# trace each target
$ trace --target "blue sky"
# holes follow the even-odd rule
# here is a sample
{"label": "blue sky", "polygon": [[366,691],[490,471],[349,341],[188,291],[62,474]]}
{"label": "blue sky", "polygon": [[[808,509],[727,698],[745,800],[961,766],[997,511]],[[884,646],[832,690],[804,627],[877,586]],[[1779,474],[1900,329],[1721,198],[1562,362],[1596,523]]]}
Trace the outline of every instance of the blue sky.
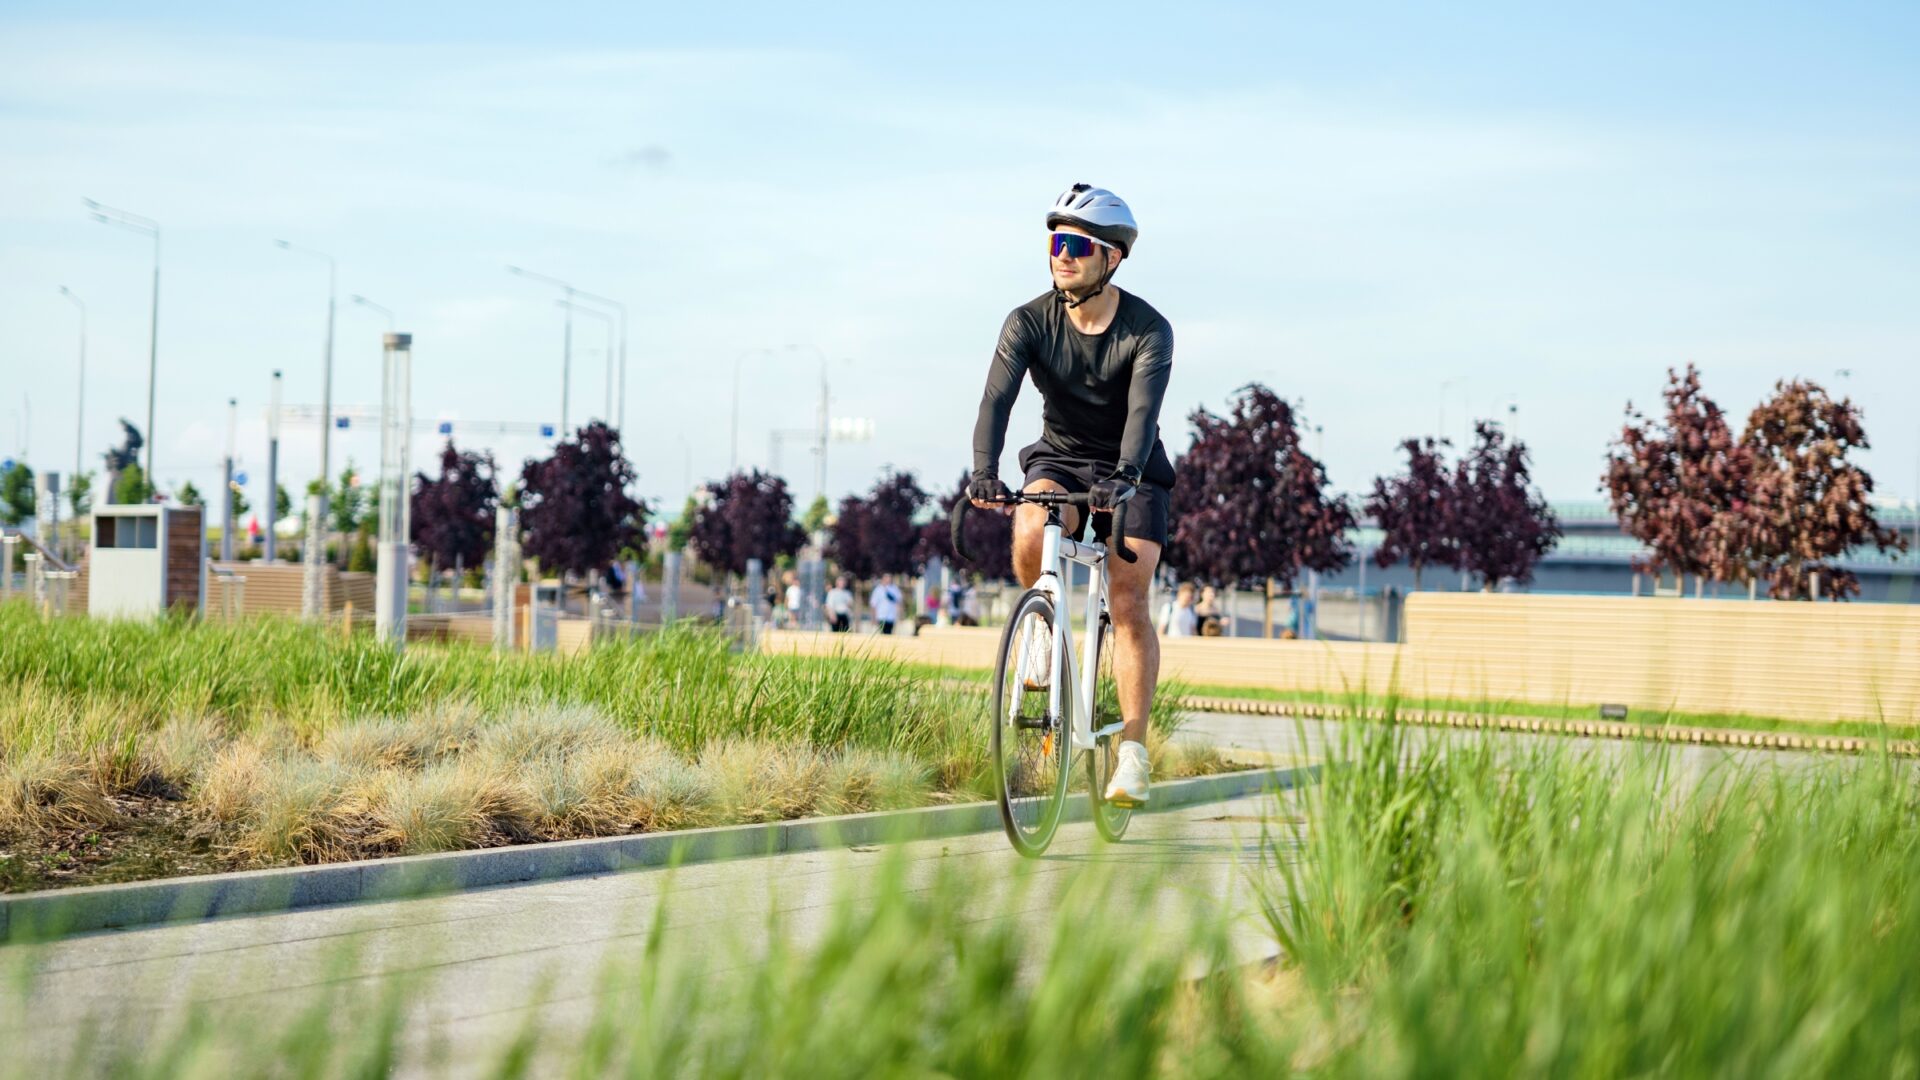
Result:
{"label": "blue sky", "polygon": [[[688,485],[727,469],[732,365],[751,349],[741,407],[741,464],[766,465],[770,430],[811,426],[824,351],[838,416],[873,419],[876,440],[831,449],[829,493],[866,488],[887,463],[911,468],[944,489],[964,467],[985,363],[1004,311],[1046,288],[1040,217],[1057,190],[1078,179],[1109,185],[1135,204],[1143,241],[1118,279],[1172,319],[1178,344],[1164,436],[1177,454],[1190,410],[1257,379],[1304,403],[1336,485],[1357,490],[1394,465],[1397,440],[1445,427],[1457,441],[1472,415],[1509,415],[1551,497],[1590,498],[1625,402],[1654,403],[1668,366],[1699,363],[1711,394],[1742,416],[1777,378],[1810,376],[1864,402],[1880,492],[1911,499],[1920,474],[1920,69],[1915,5],[1623,5],[1571,14],[1532,5],[1105,5],[1096,9],[591,5],[544,11],[481,5],[213,5],[10,3],[0,7],[0,448],[65,472],[74,458],[75,314],[57,290],[69,284],[92,309],[85,445],[87,466],[145,406],[147,248],[86,218],[82,195],[158,218],[166,228],[157,458],[163,482],[217,480],[228,396],[241,400],[241,455],[260,500],[268,371],[285,369],[289,401],[318,401],[325,270],[272,246],[278,236],[334,254],[342,268],[336,401],[377,401],[379,318],[344,301],[358,292],[392,308],[416,337],[414,402],[420,415],[478,421],[557,419],[561,317],[550,293],[504,272],[514,262],[625,301],[633,311],[626,436],[647,494],[676,504]],[[574,420],[604,411],[600,325],[582,320],[576,332]],[[289,432],[285,472],[304,479],[317,461],[317,434]],[[378,459],[371,432],[336,441],[335,462]],[[813,493],[812,467],[797,445],[781,461],[803,498]],[[534,439],[487,438],[505,465],[540,450]],[[1030,387],[1014,417],[1016,447],[1038,426]]]}

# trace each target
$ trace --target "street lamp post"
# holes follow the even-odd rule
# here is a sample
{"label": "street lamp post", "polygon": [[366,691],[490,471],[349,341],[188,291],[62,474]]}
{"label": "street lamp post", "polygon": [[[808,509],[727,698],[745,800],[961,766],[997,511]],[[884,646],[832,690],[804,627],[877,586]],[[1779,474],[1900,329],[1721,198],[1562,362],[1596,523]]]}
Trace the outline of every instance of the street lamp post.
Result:
{"label": "street lamp post", "polygon": [[[614,345],[615,315],[586,305],[573,304],[572,306],[580,313],[602,320],[606,329],[606,347],[604,352],[606,364],[605,379],[606,404],[602,419],[618,428],[613,414],[614,404],[614,376],[615,354]],[[567,307],[570,302],[566,300],[559,300],[555,303]]]}
{"label": "street lamp post", "polygon": [[323,560],[325,525],[329,511],[327,495],[330,471],[330,438],[333,425],[331,400],[335,328],[337,305],[337,261],[330,255],[279,239],[274,242],[281,249],[321,259],[327,263],[329,272],[328,313],[323,366],[322,411],[320,430],[320,494],[309,502],[309,520],[303,547],[304,568],[302,606],[303,617],[311,619],[321,615],[321,568]]}
{"label": "street lamp post", "polygon": [[733,386],[731,410],[729,476],[738,470],[738,462],[739,409],[741,393],[741,377],[743,361],[749,358],[771,354],[773,350],[768,348],[748,349],[735,357],[733,368]]}
{"label": "street lamp post", "polygon": [[787,350],[810,349],[820,361],[820,397],[817,416],[817,432],[816,495],[821,497],[825,495],[828,444],[830,435],[830,415],[831,401],[828,374],[829,363],[826,354],[817,344],[810,343],[788,344]]}
{"label": "street lamp post", "polygon": [[[627,366],[628,310],[624,304],[611,298],[580,289],[563,280],[515,266],[507,266],[510,273],[562,289],[569,304],[581,301],[613,309],[619,320],[619,373],[617,399],[604,418],[617,429],[624,430],[624,406],[627,393]],[[566,380],[567,358],[563,357],[563,384]],[[571,321],[569,316],[567,327],[567,342],[571,340]],[[610,346],[608,361],[611,366],[612,359]],[[563,408],[562,429],[566,426]],[[608,398],[615,398],[610,388]],[[609,383],[611,387],[611,369],[609,369]]]}
{"label": "street lamp post", "polygon": [[393,311],[359,294],[354,294],[349,297],[351,302],[359,306],[363,306],[384,316],[389,332],[393,331],[395,316]]}
{"label": "street lamp post", "polygon": [[573,302],[580,293],[571,283],[510,264],[506,268],[509,273],[560,288],[564,293],[566,316],[563,340],[562,397],[560,433],[563,440],[569,430],[570,374]]}
{"label": "street lamp post", "polygon": [[87,347],[87,309],[83,300],[66,286],[62,285],[59,292],[77,306],[80,316],[76,418],[76,446],[73,472],[69,479],[69,488],[79,481],[82,461],[84,436],[85,371]]}
{"label": "street lamp post", "polygon": [[264,560],[271,565],[277,557],[278,491],[278,463],[280,418],[282,395],[282,374],[280,370],[273,370],[269,410],[267,420],[268,444],[266,496],[269,522],[264,542]]}
{"label": "street lamp post", "polygon": [[237,430],[237,399],[230,398],[226,454],[223,463],[221,561],[230,563],[234,557],[234,545],[233,538],[235,523],[234,470],[235,445]]}
{"label": "street lamp post", "polygon": [[157,441],[154,429],[157,380],[157,325],[160,290],[161,230],[158,221],[108,206],[91,199],[83,199],[95,220],[140,234],[151,236],[154,245],[152,295],[150,315],[149,368],[145,479],[150,489],[156,484],[154,477],[154,449]]}

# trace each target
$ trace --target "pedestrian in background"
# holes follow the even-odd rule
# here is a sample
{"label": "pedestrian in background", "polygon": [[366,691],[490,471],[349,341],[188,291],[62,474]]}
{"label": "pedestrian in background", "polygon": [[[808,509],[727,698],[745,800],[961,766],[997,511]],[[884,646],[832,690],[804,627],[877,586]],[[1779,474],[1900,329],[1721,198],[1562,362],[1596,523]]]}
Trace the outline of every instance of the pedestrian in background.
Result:
{"label": "pedestrian in background", "polygon": [[833,632],[847,632],[851,630],[853,597],[848,576],[842,575],[836,580],[835,587],[828,592],[825,601],[825,605]]}
{"label": "pedestrian in background", "polygon": [[798,625],[802,614],[803,591],[795,571],[789,570],[784,573],[783,579],[785,586],[784,595],[787,620],[793,625]]}
{"label": "pedestrian in background", "polygon": [[869,603],[880,633],[884,635],[892,634],[900,613],[902,596],[891,574],[884,574],[870,595]]}
{"label": "pedestrian in background", "polygon": [[1166,636],[1183,637],[1197,636],[1199,632],[1199,617],[1196,611],[1196,595],[1194,585],[1190,582],[1179,584],[1175,597],[1171,600],[1161,629]]}
{"label": "pedestrian in background", "polygon": [[1194,609],[1197,619],[1197,626],[1200,636],[1222,637],[1225,622],[1215,587],[1206,585],[1201,591],[1199,600]]}

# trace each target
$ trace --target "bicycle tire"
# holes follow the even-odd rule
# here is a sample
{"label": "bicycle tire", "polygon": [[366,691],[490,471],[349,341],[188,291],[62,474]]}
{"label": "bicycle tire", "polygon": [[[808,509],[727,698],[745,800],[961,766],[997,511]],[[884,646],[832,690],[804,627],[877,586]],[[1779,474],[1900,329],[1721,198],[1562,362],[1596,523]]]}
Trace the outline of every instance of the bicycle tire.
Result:
{"label": "bicycle tire", "polygon": [[[1056,613],[1050,595],[1035,588],[1022,595],[1004,629],[996,663],[990,723],[992,763],[1003,824],[1010,842],[1023,856],[1036,857],[1048,848],[1064,815],[1071,760],[1069,722],[1048,712],[1046,690],[1025,690],[1019,667],[1020,650],[1026,647],[1026,634],[1038,627],[1051,638]],[[1063,659],[1053,656],[1051,678],[1064,680]],[[1063,701],[1071,701],[1071,690],[1063,685]]]}
{"label": "bicycle tire", "polygon": [[[1087,753],[1087,770],[1091,815],[1099,835],[1107,842],[1117,842],[1125,837],[1134,810],[1107,802],[1104,793],[1117,765],[1117,754],[1121,736],[1114,735],[1101,738],[1095,748]],[[1118,717],[1117,713],[1103,716],[1101,707],[1104,691],[1113,684],[1112,628],[1110,619],[1103,614],[1100,620],[1100,636],[1094,661],[1096,666],[1096,696],[1092,711],[1095,731]]]}

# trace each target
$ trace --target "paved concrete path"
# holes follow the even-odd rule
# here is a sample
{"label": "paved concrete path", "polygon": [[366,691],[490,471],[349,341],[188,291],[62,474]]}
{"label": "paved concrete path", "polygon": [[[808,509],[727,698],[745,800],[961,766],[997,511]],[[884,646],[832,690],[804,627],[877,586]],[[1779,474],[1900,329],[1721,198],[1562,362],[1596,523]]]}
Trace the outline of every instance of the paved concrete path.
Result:
{"label": "paved concrete path", "polygon": [[[277,1005],[292,1008],[318,991],[364,985],[370,994],[385,976],[406,974],[421,978],[411,1040],[436,1040],[452,1053],[456,1073],[489,1061],[531,1016],[550,1034],[578,1030],[591,1016],[603,965],[636,952],[661,911],[676,935],[704,935],[715,942],[713,964],[724,967],[729,935],[763,936],[769,911],[780,911],[791,934],[802,943],[821,928],[840,895],[870,896],[885,852],[861,847],[496,888],[439,898],[376,903],[83,935],[34,950],[0,950],[0,971],[30,963],[32,978],[0,989],[0,1046],[22,1047],[29,1056],[0,1062],[0,1073],[30,1060],[37,1067],[70,1047],[91,1020],[114,1038],[133,1039],[169,1025],[192,1003],[211,1003],[229,1017]],[[1015,911],[1000,898],[982,897],[984,918],[1018,918],[1047,915],[1070,868],[1102,863],[1148,887],[1165,922],[1197,899],[1237,915],[1235,951],[1248,962],[1274,953],[1273,941],[1258,920],[1247,871],[1259,861],[1262,816],[1287,810],[1269,796],[1136,816],[1127,841],[1105,845],[1087,824],[1064,826],[1047,857],[1027,867],[1036,877]],[[1023,868],[1002,834],[994,833],[907,844],[909,882],[923,888],[945,860],[966,859],[971,868],[1005,879]]]}
{"label": "paved concrete path", "polygon": [[[1676,776],[1696,779],[1728,765],[1802,769],[1819,763],[1859,761],[1855,756],[1822,752],[1740,748],[1502,731],[1407,725],[1404,729],[1413,745],[1458,743],[1489,738],[1502,747],[1558,746],[1572,753],[1593,753],[1611,757],[1669,752]],[[1182,728],[1178,738],[1269,754],[1277,765],[1325,760],[1329,745],[1337,742],[1350,721],[1219,713],[1195,713]]]}

